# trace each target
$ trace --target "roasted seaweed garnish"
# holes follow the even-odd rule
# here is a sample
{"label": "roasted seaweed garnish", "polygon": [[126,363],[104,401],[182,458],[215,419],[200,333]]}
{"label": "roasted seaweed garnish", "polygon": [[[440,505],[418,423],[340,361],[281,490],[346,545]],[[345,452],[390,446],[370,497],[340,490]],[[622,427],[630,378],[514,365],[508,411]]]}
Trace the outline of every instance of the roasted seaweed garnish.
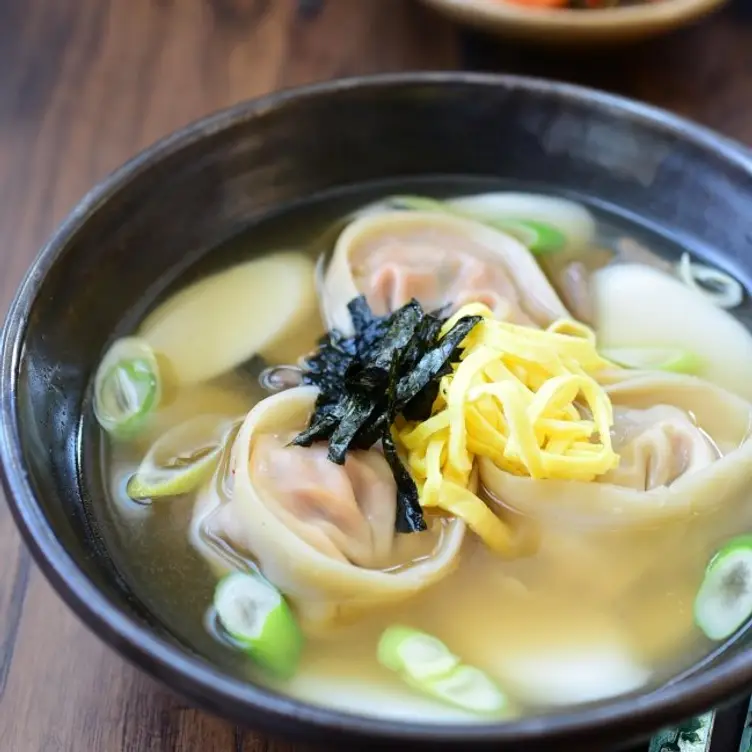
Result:
{"label": "roasted seaweed garnish", "polygon": [[[408,470],[400,459],[392,431],[391,426],[397,416],[397,393],[400,373],[404,367],[399,358],[395,358],[390,367],[387,389],[387,402],[388,406],[383,421],[382,444],[384,455],[392,471],[397,489],[395,529],[399,533],[408,533],[425,530],[427,526],[424,520],[417,487]],[[404,358],[408,357],[409,353],[404,353]]]}
{"label": "roasted seaweed garnish", "polygon": [[368,449],[380,440],[397,485],[397,514],[395,526],[398,532],[414,532],[427,529],[418,500],[417,487],[400,458],[391,431],[392,425],[399,414],[410,420],[426,420],[438,393],[440,378],[451,371],[451,365],[458,357],[460,343],[481,319],[477,317],[463,317],[441,340],[438,335],[445,320],[441,312],[426,313],[415,299],[388,316],[375,316],[362,295],[350,302],[348,307],[355,332],[348,338],[334,330],[320,340],[318,350],[303,363],[303,383],[318,386],[320,391],[309,426],[292,441],[295,445],[308,446],[317,441],[329,441],[328,459],[338,464],[344,464],[347,450]]}
{"label": "roasted seaweed garnish", "polygon": [[382,444],[385,457],[393,473],[397,487],[397,512],[395,522],[395,528],[398,533],[410,533],[423,531],[427,528],[419,501],[417,487],[408,470],[401,461],[392,435],[389,430],[384,433]]}

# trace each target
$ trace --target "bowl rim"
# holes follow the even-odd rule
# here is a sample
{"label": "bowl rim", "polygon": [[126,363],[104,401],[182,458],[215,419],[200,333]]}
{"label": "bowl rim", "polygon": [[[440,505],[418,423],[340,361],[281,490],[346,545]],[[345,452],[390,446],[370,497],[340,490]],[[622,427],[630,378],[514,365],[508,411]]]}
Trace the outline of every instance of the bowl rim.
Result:
{"label": "bowl rim", "polygon": [[[21,448],[17,387],[29,313],[38,296],[44,278],[93,213],[100,211],[110,198],[166,158],[207,137],[302,100],[334,96],[354,90],[401,90],[428,86],[462,86],[532,91],[541,95],[587,102],[596,110],[617,111],[621,115],[662,130],[752,175],[752,155],[740,144],[709,129],[655,107],[586,87],[544,79],[521,76],[460,72],[420,72],[351,77],[287,89],[236,104],[195,121],[150,145],[103,179],[82,198],[42,248],[25,275],[8,310],[0,341],[0,479],[13,518],[37,564],[64,602],[100,638],[141,669],[202,707],[225,717],[260,728],[283,727],[285,721],[302,722],[323,733],[352,734],[370,737],[371,741],[458,743],[506,742],[520,745],[532,742],[598,738],[600,734],[648,735],[660,726],[703,711],[742,692],[752,684],[752,647],[721,664],[683,679],[682,684],[670,683],[646,695],[617,697],[596,705],[548,715],[494,723],[441,723],[408,721],[357,714],[309,704],[225,675],[207,661],[154,634],[152,630],[121,611],[92,583],[58,540],[33,491]],[[251,720],[246,713],[250,706],[259,714]]]}
{"label": "bowl rim", "polygon": [[593,32],[614,30],[620,33],[627,33],[645,26],[666,28],[674,26],[726,4],[730,0],[665,0],[622,7],[586,9],[528,7],[509,1],[499,2],[495,0],[421,0],[427,5],[437,10],[472,20],[477,24],[494,24],[511,23],[520,28],[564,31],[569,30],[580,30]]}

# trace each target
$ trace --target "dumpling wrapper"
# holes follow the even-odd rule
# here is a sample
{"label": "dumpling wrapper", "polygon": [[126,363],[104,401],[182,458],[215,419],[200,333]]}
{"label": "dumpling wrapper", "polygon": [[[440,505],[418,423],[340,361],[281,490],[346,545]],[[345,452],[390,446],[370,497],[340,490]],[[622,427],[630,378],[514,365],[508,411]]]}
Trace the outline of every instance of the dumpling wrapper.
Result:
{"label": "dumpling wrapper", "polygon": [[643,491],[668,485],[682,475],[692,473],[710,465],[719,458],[719,452],[708,437],[692,420],[689,413],[671,405],[657,405],[646,409],[620,408],[615,409],[615,420],[612,440],[614,449],[620,456],[619,465],[597,479],[601,483],[608,483]]}
{"label": "dumpling wrapper", "polygon": [[139,332],[152,348],[169,362],[172,374],[181,385],[207,381],[229,371],[258,354],[271,363],[292,362],[313,348],[323,329],[318,320],[315,281],[315,265],[311,258],[297,252],[280,252],[234,266],[204,278],[174,294],[146,318]]}
{"label": "dumpling wrapper", "polygon": [[[674,425],[672,429],[685,431],[685,438],[694,449],[692,472],[684,472],[668,485],[659,485],[647,490],[604,482],[587,482],[554,480],[533,480],[528,477],[514,476],[499,469],[487,457],[479,460],[481,482],[491,495],[513,508],[538,519],[579,521],[588,524],[619,526],[677,518],[716,508],[739,498],[752,480],[752,442],[749,437],[752,420],[752,405],[734,394],[695,377],[668,373],[616,370],[599,376],[615,407],[645,411],[658,405],[671,406],[690,415],[721,456],[712,461],[702,448],[697,448],[694,435],[687,427]],[[669,454],[662,459],[676,461]],[[635,461],[635,455],[624,459]]]}
{"label": "dumpling wrapper", "polygon": [[[563,235],[564,245],[554,251],[537,254],[538,262],[566,307],[582,322],[592,323],[592,305],[588,279],[592,271],[607,264],[613,256],[613,252],[594,246],[596,223],[592,214],[582,204],[556,196],[506,191],[495,191],[458,197],[437,202],[435,211],[458,215],[487,225],[525,241],[515,231],[506,231],[504,223],[518,224],[528,222],[540,223],[559,231]],[[382,214],[394,209],[388,198],[372,204],[359,211],[356,216]]]}
{"label": "dumpling wrapper", "polygon": [[281,436],[266,433],[255,436],[250,456],[250,473],[260,494],[267,498],[274,497],[276,514],[296,535],[321,552],[336,560],[369,568],[388,567],[394,542],[396,484],[388,464],[380,452],[373,450],[348,451],[343,467],[328,460],[328,444],[320,442],[308,447],[288,446],[296,432]]}
{"label": "dumpling wrapper", "polygon": [[471,220],[432,212],[395,211],[360,217],[348,225],[338,238],[331,260],[323,278],[321,293],[323,313],[328,326],[350,334],[352,326],[346,304],[363,293],[375,313],[382,315],[397,309],[414,297],[429,311],[447,306],[450,313],[469,302],[482,302],[489,306],[498,318],[520,324],[543,326],[569,314],[528,249],[515,238]]}
{"label": "dumpling wrapper", "polygon": [[[312,632],[337,622],[347,622],[364,611],[403,601],[454,571],[466,528],[460,520],[433,522],[440,527],[425,533],[397,536],[394,531],[396,504],[393,481],[385,476],[386,461],[377,449],[368,450],[366,458],[355,456],[351,468],[320,466],[320,447],[308,457],[306,448],[286,447],[277,438],[304,427],[318,393],[315,387],[298,387],[267,398],[252,409],[239,431],[232,450],[232,498],[202,520],[204,525],[213,525],[213,533],[227,539],[239,551],[249,553],[264,575],[291,600],[306,630]],[[386,571],[377,567],[389,553],[409,563],[412,547],[422,548],[418,561]],[[433,545],[425,551],[426,537],[435,536]],[[374,566],[370,569],[353,563],[352,559]],[[261,480],[253,475],[259,470],[265,475]],[[317,503],[326,498],[326,509]],[[253,456],[259,449],[266,457]]]}

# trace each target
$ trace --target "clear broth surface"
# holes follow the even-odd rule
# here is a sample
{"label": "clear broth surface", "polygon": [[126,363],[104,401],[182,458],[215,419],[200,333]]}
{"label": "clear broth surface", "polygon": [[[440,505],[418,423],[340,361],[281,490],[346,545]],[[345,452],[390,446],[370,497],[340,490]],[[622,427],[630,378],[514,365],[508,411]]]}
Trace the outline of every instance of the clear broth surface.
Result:
{"label": "clear broth surface", "polygon": [[[712,647],[692,624],[692,602],[708,558],[724,537],[752,527],[752,512],[722,510],[685,523],[633,533],[565,529],[547,537],[534,557],[502,563],[471,534],[467,538],[458,570],[440,583],[402,605],[378,611],[324,638],[308,639],[299,675],[282,689],[292,695],[350,710],[386,714],[396,717],[472,720],[472,716],[414,695],[401,681],[378,665],[374,652],[380,631],[389,624],[404,623],[423,629],[446,641],[467,662],[482,667],[505,683],[514,660],[544,657],[559,648],[582,656],[595,655],[599,645],[608,646],[612,636],[652,671],[647,687],[658,685],[700,660]],[[254,361],[208,384],[183,389],[162,412],[155,427],[133,444],[104,443],[101,470],[106,497],[95,509],[111,556],[139,600],[184,644],[235,676],[269,683],[244,656],[231,649],[216,632],[210,608],[216,575],[189,542],[188,532],[195,498],[188,496],[146,505],[131,501],[124,488],[151,442],[165,429],[200,412],[220,412],[240,417],[266,395],[257,379],[265,363]],[[215,250],[163,292],[160,300],[201,276],[270,251],[287,248],[308,249],[317,259],[322,249],[314,243],[335,219],[373,200],[390,194],[416,192],[437,197],[493,190],[521,189],[496,182],[454,179],[367,187],[313,200],[258,221],[243,234]],[[672,261],[687,248],[666,235],[583,200],[599,221],[598,243],[611,248],[617,238],[630,237]],[[558,703],[526,702],[524,687],[517,692],[523,712],[549,712]],[[736,313],[748,327],[752,317],[747,301]],[[525,186],[524,190],[546,193],[545,187]]]}

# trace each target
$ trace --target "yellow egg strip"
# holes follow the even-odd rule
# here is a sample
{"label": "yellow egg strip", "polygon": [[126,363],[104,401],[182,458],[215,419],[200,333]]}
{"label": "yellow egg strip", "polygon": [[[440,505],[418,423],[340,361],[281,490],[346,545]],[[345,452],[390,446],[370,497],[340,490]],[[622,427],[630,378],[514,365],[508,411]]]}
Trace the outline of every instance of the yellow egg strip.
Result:
{"label": "yellow egg strip", "polygon": [[480,347],[465,358],[454,374],[447,393],[447,409],[449,416],[449,461],[460,473],[469,474],[472,469],[472,461],[466,450],[465,411],[465,396],[487,363],[498,358],[497,353],[489,348]]}
{"label": "yellow egg strip", "polygon": [[581,323],[567,319],[559,319],[551,324],[547,329],[548,332],[573,336],[580,337],[586,340],[595,346],[596,340],[594,331],[587,326]]}
{"label": "yellow egg strip", "polygon": [[448,411],[443,411],[422,422],[417,424],[413,424],[414,427],[403,430],[398,436],[400,442],[408,449],[414,449],[420,447],[430,440],[435,433],[449,428],[450,422],[450,417]]}
{"label": "yellow egg strip", "polygon": [[480,536],[491,549],[502,555],[507,555],[514,551],[516,547],[513,535],[507,525],[499,518],[473,493],[469,489],[452,482],[444,481],[441,485],[440,492],[435,504],[423,504],[423,506],[437,506],[463,519],[470,529]]}
{"label": "yellow egg strip", "polygon": [[439,435],[431,440],[428,444],[426,451],[425,468],[426,466],[426,480],[423,488],[423,492],[421,502],[423,506],[435,506],[438,504],[443,478],[442,473],[443,455],[446,447],[445,438]]}
{"label": "yellow egg strip", "polygon": [[559,320],[543,331],[494,320],[487,306],[477,303],[463,307],[443,325],[442,336],[464,316],[479,315],[483,319],[462,342],[459,363],[442,379],[431,417],[424,422],[406,424],[395,432],[410,471],[419,487],[421,505],[438,508],[462,518],[493,550],[506,555],[514,555],[513,536],[507,525],[474,493],[475,457],[484,456],[506,472],[538,479],[562,479],[591,481],[613,468],[619,460],[611,445],[610,429],[613,423],[613,412],[609,397],[592,374],[612,365],[597,354],[595,333],[588,327],[575,321]]}

